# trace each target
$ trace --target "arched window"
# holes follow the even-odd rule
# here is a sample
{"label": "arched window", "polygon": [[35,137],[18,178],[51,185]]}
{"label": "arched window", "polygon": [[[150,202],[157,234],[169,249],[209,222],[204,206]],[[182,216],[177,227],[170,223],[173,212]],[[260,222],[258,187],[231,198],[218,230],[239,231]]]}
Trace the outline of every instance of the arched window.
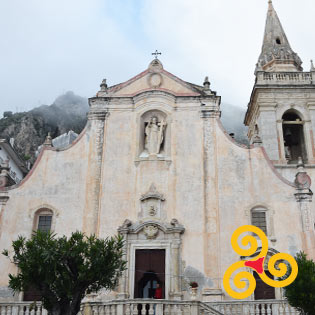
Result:
{"label": "arched window", "polygon": [[259,228],[267,235],[267,224],[266,209],[262,208],[255,208],[251,210],[251,224]]}
{"label": "arched window", "polygon": [[52,229],[53,212],[49,209],[47,208],[44,208],[40,209],[36,212],[34,220],[34,230],[39,230],[47,232],[51,231]]}
{"label": "arched window", "polygon": [[285,152],[285,158],[287,159],[288,163],[295,164],[297,163],[299,157],[301,157],[305,163],[307,161],[307,157],[305,143],[303,128],[303,121],[296,112],[290,110],[285,112],[282,118],[283,135]]}

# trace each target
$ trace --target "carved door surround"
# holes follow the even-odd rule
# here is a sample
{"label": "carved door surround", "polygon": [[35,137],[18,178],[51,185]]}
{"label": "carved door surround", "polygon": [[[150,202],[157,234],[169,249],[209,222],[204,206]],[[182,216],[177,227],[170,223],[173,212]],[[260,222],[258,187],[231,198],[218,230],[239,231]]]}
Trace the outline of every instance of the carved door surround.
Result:
{"label": "carved door surround", "polygon": [[140,221],[133,223],[129,220],[125,220],[122,226],[118,228],[118,232],[125,237],[125,258],[127,261],[127,269],[123,274],[120,282],[118,298],[134,298],[135,268],[136,249],[165,249],[165,299],[171,299],[178,300],[182,298],[181,287],[181,251],[182,235],[185,230],[183,226],[179,224],[177,220],[173,219],[170,223],[148,220],[141,222]]}

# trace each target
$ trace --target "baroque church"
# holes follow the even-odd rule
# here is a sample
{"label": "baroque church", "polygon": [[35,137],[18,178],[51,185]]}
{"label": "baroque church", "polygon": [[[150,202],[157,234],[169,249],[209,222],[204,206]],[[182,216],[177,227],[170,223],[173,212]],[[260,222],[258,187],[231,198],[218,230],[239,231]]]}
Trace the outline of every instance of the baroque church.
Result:
{"label": "baroque church", "polygon": [[[207,77],[202,85],[189,83],[168,72],[156,57],[145,71],[120,84],[109,86],[103,81],[97,94],[89,99],[90,108],[86,127],[72,144],[62,149],[54,148],[48,136],[34,166],[26,177],[18,184],[10,186],[5,185],[6,169],[1,171],[0,208],[0,251],[9,248],[18,235],[29,237],[35,229],[50,230],[59,235],[68,235],[77,230],[103,238],[119,233],[124,236],[127,267],[116,290],[112,292],[102,292],[91,298],[95,301],[132,300],[150,298],[158,282],[162,288],[163,299],[169,301],[184,301],[192,299],[188,282],[193,281],[199,283],[195,299],[218,309],[232,299],[224,290],[222,279],[228,267],[242,258],[231,248],[231,235],[239,226],[254,225],[262,229],[267,236],[269,247],[267,260],[276,253],[283,252],[293,256],[302,249],[310,258],[315,259],[315,210],[311,180],[315,175],[315,69],[312,64],[310,71],[303,71],[301,60],[291,47],[272,3],[269,1],[263,44],[255,71],[255,80],[244,121],[248,129],[249,147],[238,143],[224,129],[220,120],[220,96],[211,89]],[[32,291],[13,296],[8,287],[8,274],[18,271],[4,256],[0,257],[0,301],[9,302],[33,300]],[[256,291],[242,304],[260,300],[283,300],[283,289],[270,287],[257,279]]]}

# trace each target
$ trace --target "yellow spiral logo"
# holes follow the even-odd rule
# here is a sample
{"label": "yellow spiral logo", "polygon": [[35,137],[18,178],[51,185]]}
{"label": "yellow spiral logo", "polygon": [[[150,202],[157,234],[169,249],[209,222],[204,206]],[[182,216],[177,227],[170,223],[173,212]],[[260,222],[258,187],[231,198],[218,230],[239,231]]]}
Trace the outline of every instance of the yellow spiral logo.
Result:
{"label": "yellow spiral logo", "polygon": [[[247,257],[256,253],[258,247],[257,236],[261,242],[261,249],[258,255],[255,256],[254,259],[246,261],[240,261],[233,264],[226,270],[223,279],[223,285],[225,290],[232,298],[239,299],[244,299],[250,296],[254,291],[256,287],[256,281],[252,273],[245,271],[236,271],[242,268],[248,267],[256,271],[262,280],[267,284],[274,287],[283,287],[287,286],[293,282],[297,276],[298,270],[298,266],[295,260],[291,255],[284,253],[280,253],[276,254],[269,259],[268,266],[268,271],[274,276],[278,278],[284,277],[288,272],[288,263],[290,266],[290,274],[283,280],[274,280],[269,278],[264,271],[264,262],[268,252],[268,240],[264,232],[260,229],[251,225],[244,225],[235,230],[231,239],[232,248],[238,255]],[[247,235],[243,236],[240,243],[244,248],[240,247],[239,242],[238,242],[243,233],[249,233],[247,232],[257,235]],[[232,283],[235,288],[237,289],[232,288]],[[237,272],[234,276],[232,275]]]}

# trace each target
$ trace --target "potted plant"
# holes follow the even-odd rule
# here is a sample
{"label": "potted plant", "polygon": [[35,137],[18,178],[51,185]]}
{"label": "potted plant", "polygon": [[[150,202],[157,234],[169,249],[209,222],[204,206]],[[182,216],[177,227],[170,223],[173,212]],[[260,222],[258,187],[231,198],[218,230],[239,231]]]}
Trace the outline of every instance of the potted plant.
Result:
{"label": "potted plant", "polygon": [[196,300],[198,287],[198,283],[194,281],[192,281],[189,283],[191,290],[191,300]]}

